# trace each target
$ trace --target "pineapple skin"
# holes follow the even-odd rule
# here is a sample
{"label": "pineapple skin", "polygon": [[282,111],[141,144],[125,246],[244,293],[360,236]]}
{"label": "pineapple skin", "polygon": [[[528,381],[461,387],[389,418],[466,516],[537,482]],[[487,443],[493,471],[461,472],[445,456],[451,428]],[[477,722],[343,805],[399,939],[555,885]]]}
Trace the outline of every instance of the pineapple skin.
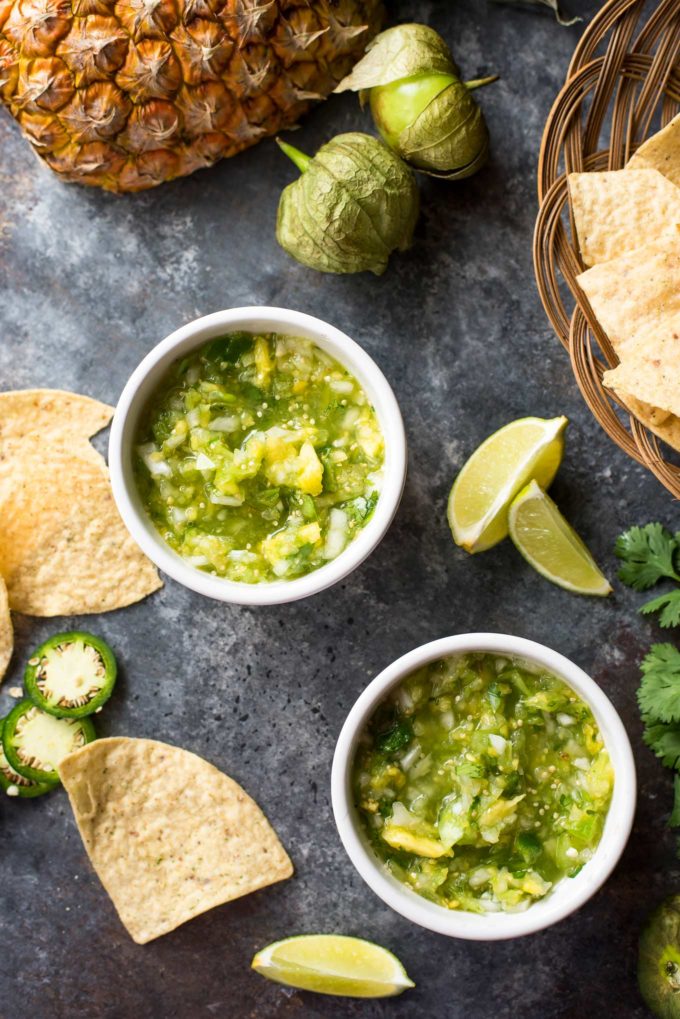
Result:
{"label": "pineapple skin", "polygon": [[325,98],[351,69],[380,27],[383,13],[381,0],[0,0],[0,97],[40,157],[65,180],[117,192],[137,192],[206,167],[257,142],[261,138],[293,125],[313,101]]}

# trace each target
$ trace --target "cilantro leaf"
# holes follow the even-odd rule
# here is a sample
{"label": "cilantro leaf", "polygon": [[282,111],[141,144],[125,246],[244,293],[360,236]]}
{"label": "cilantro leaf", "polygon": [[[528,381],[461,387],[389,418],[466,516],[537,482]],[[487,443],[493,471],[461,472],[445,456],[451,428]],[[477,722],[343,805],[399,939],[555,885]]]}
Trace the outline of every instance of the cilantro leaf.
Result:
{"label": "cilantro leaf", "polygon": [[647,722],[673,722],[680,721],[680,651],[673,644],[654,644],[640,666],[644,675],[637,695],[641,711]]}
{"label": "cilantro leaf", "polygon": [[637,590],[645,590],[657,583],[664,576],[680,582],[680,576],[675,572],[674,555],[678,548],[678,540],[659,523],[650,523],[643,527],[634,526],[619,536],[615,546],[615,553],[623,562],[618,574],[619,578],[627,585]]}
{"label": "cilantro leaf", "polygon": [[680,760],[680,725],[658,723],[647,726],[643,734],[644,741],[661,760],[666,767],[675,768]]}
{"label": "cilantro leaf", "polygon": [[680,589],[675,589],[647,602],[640,608],[640,612],[644,614],[649,614],[659,611],[660,615],[658,620],[660,625],[666,628],[680,625]]}
{"label": "cilantro leaf", "polygon": [[675,774],[674,779],[674,802],[672,811],[668,823],[670,827],[680,827],[680,775]]}

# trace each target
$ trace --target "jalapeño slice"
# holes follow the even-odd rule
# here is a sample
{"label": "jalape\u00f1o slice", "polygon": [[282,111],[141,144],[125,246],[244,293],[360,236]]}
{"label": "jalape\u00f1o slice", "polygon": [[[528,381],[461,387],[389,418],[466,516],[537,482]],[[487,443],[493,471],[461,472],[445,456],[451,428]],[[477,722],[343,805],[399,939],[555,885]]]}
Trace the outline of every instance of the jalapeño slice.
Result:
{"label": "jalape\u00f1o slice", "polygon": [[0,719],[0,787],[9,797],[31,798],[39,796],[50,791],[55,787],[55,783],[38,783],[21,775],[11,767],[4,752],[2,741],[2,733],[4,725],[4,719]]}
{"label": "jalape\u00f1o slice", "polygon": [[55,784],[59,781],[57,767],[63,758],[96,738],[94,727],[89,718],[75,719],[57,718],[42,711],[30,700],[24,700],[14,707],[5,720],[2,735],[4,754],[13,770],[34,781]]}
{"label": "jalape\u00f1o slice", "polygon": [[97,711],[110,697],[116,680],[117,668],[113,653],[108,645],[98,637],[84,632],[58,633],[43,643],[30,658],[24,674],[24,681],[28,695],[35,705],[48,714],[61,718],[82,718]]}

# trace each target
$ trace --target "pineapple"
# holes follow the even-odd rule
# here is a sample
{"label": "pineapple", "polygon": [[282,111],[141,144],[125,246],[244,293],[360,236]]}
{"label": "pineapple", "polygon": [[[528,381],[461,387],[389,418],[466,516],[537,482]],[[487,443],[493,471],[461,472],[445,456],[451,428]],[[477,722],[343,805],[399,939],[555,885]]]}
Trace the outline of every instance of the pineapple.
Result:
{"label": "pineapple", "polygon": [[66,180],[119,192],[139,191],[210,165],[283,128],[292,126],[313,100],[323,99],[348,72],[378,29],[382,12],[380,0],[0,0],[0,96],[40,156]]}

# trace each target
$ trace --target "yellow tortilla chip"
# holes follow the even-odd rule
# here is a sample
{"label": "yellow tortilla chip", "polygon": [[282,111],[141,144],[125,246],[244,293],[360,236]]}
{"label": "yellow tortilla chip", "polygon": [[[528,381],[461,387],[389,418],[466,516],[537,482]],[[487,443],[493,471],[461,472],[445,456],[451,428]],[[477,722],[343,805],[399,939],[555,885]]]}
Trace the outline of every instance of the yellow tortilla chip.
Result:
{"label": "yellow tortilla chip", "polygon": [[641,145],[629,161],[626,168],[630,170],[649,169],[657,170],[680,188],[680,113],[665,127]]}
{"label": "yellow tortilla chip", "polygon": [[42,443],[53,445],[72,444],[75,439],[88,439],[105,427],[112,417],[114,408],[85,396],[58,390],[36,389],[0,392],[0,461],[3,454],[3,447],[28,439],[38,440]]}
{"label": "yellow tortilla chip", "polygon": [[677,235],[676,224],[680,224],[680,189],[654,169],[632,171],[628,170],[570,174],[568,180],[575,222],[582,259],[586,265],[593,266],[610,260],[644,245]]}
{"label": "yellow tortilla chip", "polygon": [[[609,262],[590,269],[578,277],[578,282],[588,299],[597,318],[610,340],[621,361],[625,364],[629,350],[636,351],[638,336],[641,343],[649,342],[649,336],[662,336],[666,327],[673,328],[673,323],[680,321],[680,233],[677,239],[670,239],[643,247]],[[680,418],[645,398],[635,388],[630,390],[632,374],[625,370],[626,389],[623,384],[623,371],[618,377],[618,384],[614,384],[609,373],[607,383],[639,421],[674,448],[680,451]],[[649,396],[650,391],[647,385],[643,391]]]}
{"label": "yellow tortilla chip", "polygon": [[0,575],[0,683],[5,674],[12,656],[13,648],[13,629],[9,607],[8,595],[5,583]]}
{"label": "yellow tortilla chip", "polygon": [[113,738],[96,741],[67,756],[59,766],[59,774],[66,789],[87,854],[133,941],[144,944],[208,910],[291,876],[292,863],[262,811],[238,784],[201,758],[180,748],[147,739]]}
{"label": "yellow tortilla chip", "polygon": [[638,333],[623,349],[621,363],[615,368],[605,372],[603,380],[605,385],[615,390],[629,394],[670,414],[680,417],[680,313],[661,320],[651,328]]}
{"label": "yellow tortilla chip", "polygon": [[634,397],[622,391],[616,390],[617,396],[637,420],[670,446],[676,450],[680,451],[680,418],[659,409],[651,405],[638,400]]}
{"label": "yellow tortilla chip", "polygon": [[604,264],[593,267],[577,277],[577,282],[586,295],[597,318],[621,358],[623,345],[640,333],[653,327],[662,319],[680,313],[680,232],[675,237],[645,246]]}
{"label": "yellow tortilla chip", "polygon": [[103,612],[130,605],[163,586],[156,571],[129,535],[117,511],[104,461],[50,446],[40,447],[25,443],[22,454],[5,458],[0,464],[0,574],[5,578],[11,609],[30,615],[49,616]]}

